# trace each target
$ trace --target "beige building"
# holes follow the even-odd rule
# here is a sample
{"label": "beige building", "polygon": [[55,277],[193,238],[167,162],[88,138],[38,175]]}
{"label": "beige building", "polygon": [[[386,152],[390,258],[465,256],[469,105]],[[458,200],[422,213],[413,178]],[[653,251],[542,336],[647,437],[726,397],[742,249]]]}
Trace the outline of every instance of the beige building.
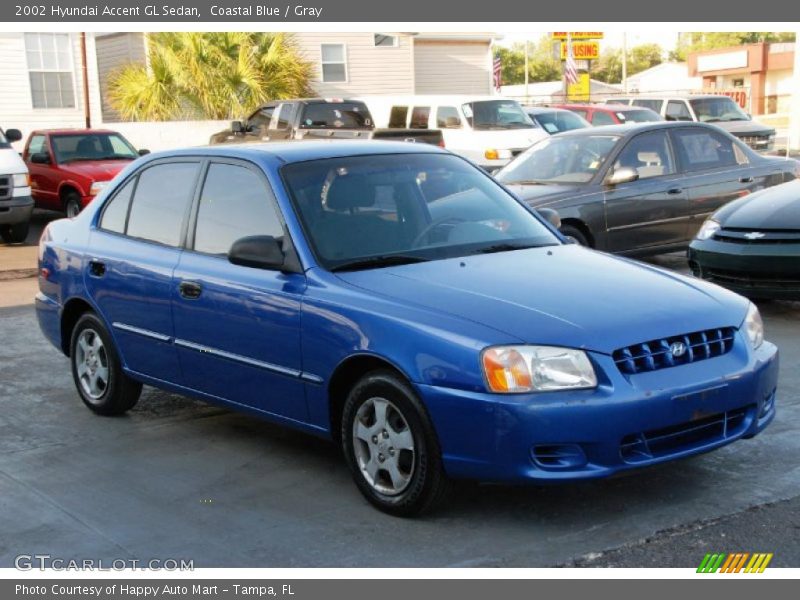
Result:
{"label": "beige building", "polygon": [[[361,32],[293,33],[294,40],[300,51],[314,66],[313,90],[320,97],[346,97],[372,95],[459,94],[485,95],[492,92],[492,45],[496,36],[490,33],[472,34],[387,32],[383,33]],[[145,62],[147,38],[143,33],[98,33],[96,37],[98,71],[105,121],[113,121],[118,118],[105,99],[108,74],[128,62]]]}

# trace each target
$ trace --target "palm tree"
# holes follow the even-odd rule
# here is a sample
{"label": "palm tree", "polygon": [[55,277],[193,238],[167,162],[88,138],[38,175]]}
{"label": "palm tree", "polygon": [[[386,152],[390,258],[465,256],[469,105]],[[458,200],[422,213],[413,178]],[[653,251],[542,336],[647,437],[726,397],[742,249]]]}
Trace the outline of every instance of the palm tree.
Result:
{"label": "palm tree", "polygon": [[311,64],[300,56],[289,34],[280,33],[213,32],[176,32],[148,34],[148,65],[129,64],[111,75],[109,83],[109,101],[123,118],[131,120],[164,120],[194,118],[229,119],[249,113],[266,100],[307,96],[310,92]]}

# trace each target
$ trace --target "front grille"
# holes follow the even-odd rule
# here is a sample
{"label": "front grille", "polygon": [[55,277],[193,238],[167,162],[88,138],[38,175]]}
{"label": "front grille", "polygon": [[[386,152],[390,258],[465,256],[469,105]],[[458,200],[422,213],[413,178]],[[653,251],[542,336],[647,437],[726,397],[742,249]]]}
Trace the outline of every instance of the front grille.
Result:
{"label": "front grille", "polygon": [[702,277],[707,280],[725,286],[746,287],[754,290],[763,289],[783,288],[788,291],[795,290],[800,290],[800,272],[796,273],[743,273],[735,271],[716,269],[703,269]]}
{"label": "front grille", "polygon": [[758,150],[769,149],[771,146],[774,139],[770,134],[764,134],[762,135],[736,135],[740,140],[752,148]]}
{"label": "front grille", "polygon": [[8,176],[0,176],[0,200],[5,200],[11,197],[13,193],[13,185],[12,178]]}
{"label": "front grille", "polygon": [[[620,371],[625,374],[634,374],[667,368],[720,356],[730,351],[733,346],[735,329],[731,327],[708,330],[653,340],[618,349],[613,352],[612,356]],[[683,345],[683,353],[679,353],[680,348],[672,345]]]}
{"label": "front grille", "polygon": [[628,435],[623,438],[620,444],[620,454],[623,460],[628,463],[648,462],[654,459],[665,457],[713,443],[736,437],[742,434],[749,424],[755,407],[751,405],[722,413],[719,413],[668,427]]}
{"label": "front grille", "polygon": [[724,242],[751,245],[774,244],[800,244],[800,231],[793,229],[781,229],[761,230],[746,228],[722,228],[714,234],[714,240]]}

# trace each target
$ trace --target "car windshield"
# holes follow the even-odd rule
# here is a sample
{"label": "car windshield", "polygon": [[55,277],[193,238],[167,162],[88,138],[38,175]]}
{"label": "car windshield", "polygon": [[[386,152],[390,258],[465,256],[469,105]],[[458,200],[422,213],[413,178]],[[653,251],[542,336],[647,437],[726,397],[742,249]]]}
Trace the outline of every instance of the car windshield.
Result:
{"label": "car windshield", "polygon": [[372,125],[371,115],[363,103],[316,103],[308,104],[305,108],[300,126],[301,129],[316,129],[320,128],[333,129],[370,129]]}
{"label": "car windshield", "polygon": [[357,156],[311,161],[283,166],[281,173],[303,226],[307,238],[322,266],[331,270],[350,270],[442,259],[484,253],[560,244],[556,236],[524,206],[482,171],[460,158],[445,154],[414,154]]}
{"label": "car windshield", "polygon": [[698,121],[703,122],[744,121],[749,121],[750,117],[732,99],[725,96],[719,96],[721,97],[692,99],[689,101],[697,117]]}
{"label": "car windshield", "polygon": [[521,183],[538,184],[572,184],[589,182],[601,168],[621,137],[612,135],[570,135],[551,137],[536,143],[494,175],[501,182],[507,184]]}
{"label": "car windshield", "polygon": [[530,115],[544,130],[551,134],[577,129],[589,127],[590,125],[586,120],[567,110],[561,111],[543,112]]}
{"label": "car windshield", "polygon": [[648,122],[661,121],[662,119],[659,114],[649,109],[641,108],[643,109],[638,109],[619,111],[616,113],[621,123],[630,122]]}
{"label": "car windshield", "polygon": [[88,133],[86,134],[61,134],[51,136],[51,142],[57,163],[67,163],[77,161],[123,160],[132,160],[138,157],[137,151],[124,137],[116,133]]}
{"label": "car windshield", "polygon": [[469,125],[476,130],[495,130],[529,128],[537,127],[515,100],[493,100],[467,103],[462,105],[462,111]]}

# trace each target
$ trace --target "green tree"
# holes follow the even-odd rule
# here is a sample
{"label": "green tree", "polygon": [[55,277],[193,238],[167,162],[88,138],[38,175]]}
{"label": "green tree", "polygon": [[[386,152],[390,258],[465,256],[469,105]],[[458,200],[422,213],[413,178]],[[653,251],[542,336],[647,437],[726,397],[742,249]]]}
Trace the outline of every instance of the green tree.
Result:
{"label": "green tree", "polygon": [[[553,81],[561,78],[561,62],[555,58],[552,39],[548,36],[542,36],[539,40],[529,42],[529,63],[528,67],[529,81],[534,82]],[[501,59],[503,85],[512,85],[524,83],[525,45],[521,42],[516,42],[509,48],[499,46],[494,50]]]}
{"label": "green tree", "polygon": [[679,42],[674,50],[670,52],[669,60],[685,61],[687,55],[694,52],[761,42],[795,42],[795,34],[790,32],[689,32],[681,34]]}
{"label": "green tree", "polygon": [[229,119],[249,113],[266,100],[305,96],[310,93],[311,65],[300,56],[289,33],[214,32],[148,33],[148,65],[130,64],[112,74],[109,83],[109,103],[127,120],[167,120],[188,118]]}
{"label": "green tree", "polygon": [[[663,50],[658,44],[650,43],[633,47],[628,51],[627,74],[629,76],[653,67],[663,62]],[[610,48],[601,53],[601,57],[592,71],[592,76],[596,79],[609,83],[619,83],[622,79],[622,50],[618,48]]]}

